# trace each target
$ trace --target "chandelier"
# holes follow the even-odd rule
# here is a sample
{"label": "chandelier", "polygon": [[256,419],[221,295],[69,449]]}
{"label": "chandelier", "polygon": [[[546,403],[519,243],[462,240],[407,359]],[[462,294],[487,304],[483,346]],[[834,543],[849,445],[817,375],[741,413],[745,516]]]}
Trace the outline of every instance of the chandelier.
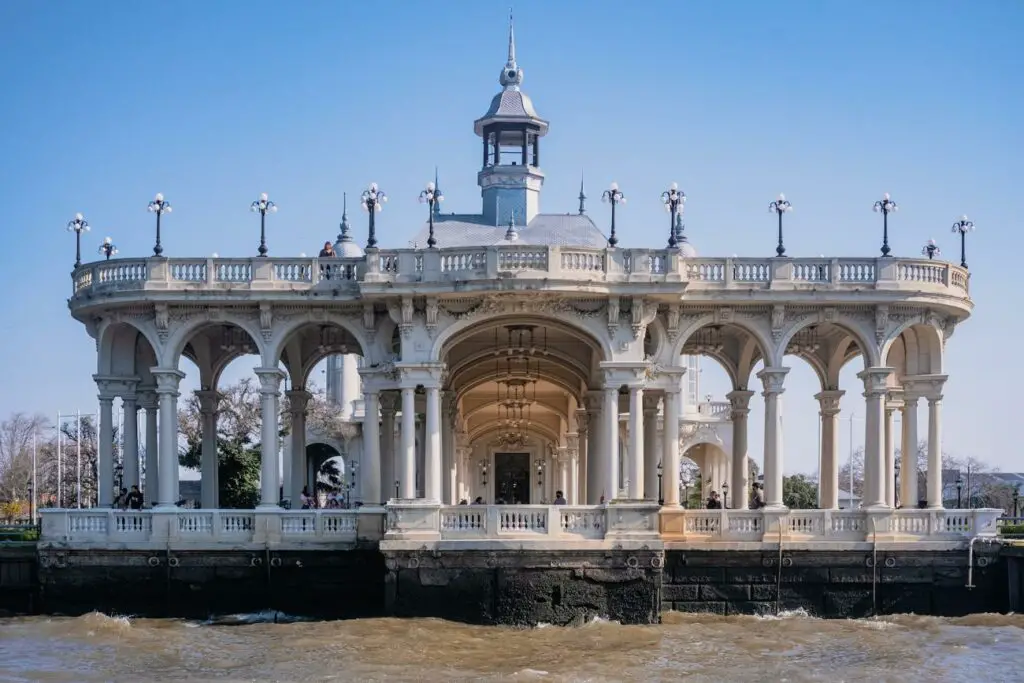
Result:
{"label": "chandelier", "polygon": [[811,354],[818,351],[821,346],[817,331],[817,326],[811,326],[798,332],[792,339],[787,347],[786,353],[795,355],[804,354]]}
{"label": "chandelier", "polygon": [[712,354],[721,353],[724,349],[724,345],[722,341],[721,326],[715,325],[702,328],[696,332],[692,338],[692,342],[686,344],[692,347],[695,354]]}
{"label": "chandelier", "polygon": [[528,436],[524,433],[519,431],[500,432],[497,440],[499,445],[506,448],[519,448],[525,445]]}
{"label": "chandelier", "polygon": [[256,352],[254,346],[247,332],[236,327],[224,326],[220,348],[223,352],[230,353],[251,354]]}

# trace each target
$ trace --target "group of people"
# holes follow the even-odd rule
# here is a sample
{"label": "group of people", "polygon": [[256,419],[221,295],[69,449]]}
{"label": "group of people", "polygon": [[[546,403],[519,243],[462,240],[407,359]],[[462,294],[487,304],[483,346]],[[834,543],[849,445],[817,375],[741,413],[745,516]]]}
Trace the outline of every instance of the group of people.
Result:
{"label": "group of people", "polygon": [[114,507],[123,510],[140,510],[143,508],[144,498],[142,493],[137,485],[132,485],[130,489],[122,487],[119,492],[114,501]]}
{"label": "group of people", "polygon": [[[568,504],[563,491],[557,490],[555,494],[555,500],[551,503],[554,505],[566,505]],[[482,505],[486,504],[482,496],[478,496],[473,500],[472,505]],[[495,502],[496,505],[506,505],[507,503],[504,498],[500,497]],[[467,505],[470,503],[465,499],[459,500],[459,505]],[[514,502],[513,504],[518,504]]]}
{"label": "group of people", "polygon": [[[765,507],[765,497],[763,484],[759,482],[753,482],[751,489],[751,493],[748,505],[749,509],[759,509]],[[706,509],[722,509],[723,503],[717,491],[711,491],[710,495],[705,504]]]}
{"label": "group of people", "polygon": [[[331,490],[326,497],[323,509],[350,509],[357,508],[362,505],[358,502],[353,505],[341,495]],[[308,486],[304,486],[300,496],[300,506],[302,510],[316,509],[321,508],[319,498],[311,493]]]}

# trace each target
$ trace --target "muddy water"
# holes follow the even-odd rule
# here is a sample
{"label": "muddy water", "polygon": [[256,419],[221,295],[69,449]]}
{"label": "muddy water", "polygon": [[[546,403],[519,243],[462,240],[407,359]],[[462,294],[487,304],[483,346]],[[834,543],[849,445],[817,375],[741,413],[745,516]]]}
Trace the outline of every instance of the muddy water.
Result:
{"label": "muddy water", "polygon": [[0,618],[0,681],[479,681],[520,680],[567,681],[847,681],[1024,681],[1024,616],[981,615],[958,619],[906,616],[867,620],[820,620],[794,613],[765,618],[668,615],[661,626],[632,628],[599,621],[579,628],[540,628],[525,630],[468,626],[433,620],[371,620],[332,622],[261,623],[284,615],[246,615],[235,626],[168,620],[136,620],[93,614],[76,618]]}

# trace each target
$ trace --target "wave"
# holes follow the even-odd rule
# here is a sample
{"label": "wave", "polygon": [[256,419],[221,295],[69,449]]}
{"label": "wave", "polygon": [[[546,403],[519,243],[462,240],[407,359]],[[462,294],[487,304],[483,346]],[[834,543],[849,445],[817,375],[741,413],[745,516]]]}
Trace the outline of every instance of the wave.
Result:
{"label": "wave", "polygon": [[214,626],[237,626],[259,624],[285,624],[314,621],[314,619],[289,614],[276,610],[269,609],[257,612],[222,615],[215,615],[202,622],[201,625]]}

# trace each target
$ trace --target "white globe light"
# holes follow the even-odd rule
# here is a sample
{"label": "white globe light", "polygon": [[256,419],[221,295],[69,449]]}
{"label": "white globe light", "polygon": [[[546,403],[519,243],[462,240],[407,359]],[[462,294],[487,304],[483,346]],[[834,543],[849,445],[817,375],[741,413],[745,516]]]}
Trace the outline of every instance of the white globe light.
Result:
{"label": "white globe light", "polygon": [[172,212],[172,207],[169,205],[165,205],[167,206],[163,207],[163,211],[164,213],[168,213]]}
{"label": "white globe light", "polygon": [[626,198],[624,197],[620,197],[618,201],[619,201],[619,203],[625,204],[626,202]]}
{"label": "white globe light", "polygon": [[786,199],[784,194],[782,193],[780,193],[778,199],[781,202],[785,202]]}
{"label": "white globe light", "polygon": [[378,198],[381,203],[385,203],[389,200],[388,199],[386,195],[382,195]]}
{"label": "white globe light", "polygon": [[883,198],[887,203],[890,199],[890,193],[886,192],[883,196]]}
{"label": "white globe light", "polygon": [[163,202],[164,197],[162,193],[157,193],[155,196],[155,201],[159,202]]}
{"label": "white globe light", "polygon": [[372,193],[376,193],[378,186],[375,182],[372,182],[369,187],[369,189]]}
{"label": "white globe light", "polygon": [[618,191],[619,189],[617,182],[612,182],[610,185],[610,190],[613,192]]}
{"label": "white globe light", "polygon": [[962,215],[961,218],[962,221],[967,221],[968,219],[967,215]]}
{"label": "white globe light", "polygon": [[260,194],[260,200],[265,202],[266,201],[268,200],[268,194],[264,192]]}
{"label": "white globe light", "polygon": [[113,240],[109,237],[105,237],[103,241],[103,242],[105,245],[109,245],[112,241]]}
{"label": "white globe light", "polygon": [[277,211],[278,207],[276,205],[272,205],[268,208],[271,213],[275,213]]}
{"label": "white globe light", "polygon": [[445,197],[441,194],[437,194],[435,197],[435,201],[438,202],[443,202]]}
{"label": "white globe light", "polygon": [[80,221],[84,220],[82,219],[84,218],[82,213],[76,213],[75,218],[75,220]]}
{"label": "white globe light", "polygon": [[432,181],[427,184],[426,188],[429,193],[433,193],[435,189],[435,183]]}
{"label": "white globe light", "polygon": [[219,254],[216,252],[215,252],[212,254],[212,258],[219,258]]}
{"label": "white globe light", "polygon": [[670,187],[671,190],[673,191],[677,191],[678,189],[678,183],[674,182],[673,182]]}

